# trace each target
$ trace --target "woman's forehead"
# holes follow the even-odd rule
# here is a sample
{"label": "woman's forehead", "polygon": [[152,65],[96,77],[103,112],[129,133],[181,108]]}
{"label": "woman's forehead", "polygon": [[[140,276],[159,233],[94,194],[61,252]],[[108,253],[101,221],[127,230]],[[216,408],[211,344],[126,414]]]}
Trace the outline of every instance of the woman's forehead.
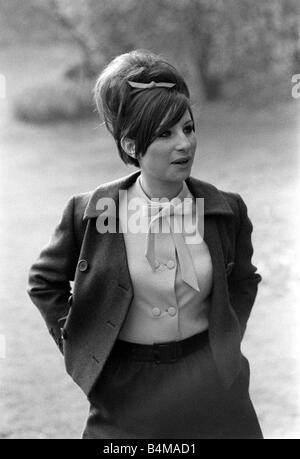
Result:
{"label": "woman's forehead", "polygon": [[192,117],[190,111],[187,109],[182,117],[179,121],[180,122],[192,121]]}

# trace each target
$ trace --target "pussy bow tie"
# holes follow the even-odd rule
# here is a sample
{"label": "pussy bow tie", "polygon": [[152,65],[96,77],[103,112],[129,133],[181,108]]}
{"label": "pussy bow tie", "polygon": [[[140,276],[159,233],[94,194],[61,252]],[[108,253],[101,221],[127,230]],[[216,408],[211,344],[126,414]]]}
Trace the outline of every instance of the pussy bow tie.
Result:
{"label": "pussy bow tie", "polygon": [[155,238],[156,234],[153,230],[154,222],[165,217],[169,225],[170,231],[172,235],[176,249],[182,275],[182,279],[193,288],[198,291],[200,291],[192,258],[189,250],[185,242],[182,232],[173,231],[173,229],[170,220],[171,215],[188,216],[189,219],[192,219],[193,205],[192,199],[186,199],[184,203],[182,201],[177,204],[171,202],[162,204],[156,203],[144,207],[143,211],[144,215],[151,215],[151,220],[150,220],[146,237],[146,242],[145,255],[153,271],[155,271],[156,266],[155,265],[156,258],[155,257]]}

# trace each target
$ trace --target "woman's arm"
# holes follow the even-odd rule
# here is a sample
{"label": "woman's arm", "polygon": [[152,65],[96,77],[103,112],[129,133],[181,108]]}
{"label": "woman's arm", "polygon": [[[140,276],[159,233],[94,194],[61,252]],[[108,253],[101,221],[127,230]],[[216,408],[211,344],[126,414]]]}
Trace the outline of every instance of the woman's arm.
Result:
{"label": "woman's arm", "polygon": [[253,246],[252,247],[251,237],[253,226],[247,214],[247,208],[243,200],[240,195],[237,195],[240,212],[240,228],[237,236],[236,245],[236,251],[235,255],[234,266],[229,276],[228,280],[229,292],[231,303],[239,320],[241,329],[242,336],[244,335],[247,323],[249,317],[257,294],[258,284],[262,279],[260,275],[256,272],[257,268],[252,264]]}
{"label": "woman's arm", "polygon": [[38,308],[43,317],[50,332],[62,353],[62,348],[61,329],[70,308],[68,301],[70,294],[70,281],[73,280],[79,254],[79,249],[76,240],[74,229],[74,198],[71,198],[64,209],[62,217],[49,243],[42,251],[38,259],[32,266],[29,273],[28,289],[27,290],[33,302]]}

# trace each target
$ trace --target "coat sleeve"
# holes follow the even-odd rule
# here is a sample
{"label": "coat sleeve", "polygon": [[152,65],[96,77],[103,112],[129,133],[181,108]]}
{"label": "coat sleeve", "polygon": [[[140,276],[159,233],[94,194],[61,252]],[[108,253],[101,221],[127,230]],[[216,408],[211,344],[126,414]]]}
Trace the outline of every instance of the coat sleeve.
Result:
{"label": "coat sleeve", "polygon": [[237,195],[240,213],[240,225],[236,240],[236,246],[234,266],[228,280],[229,292],[231,303],[240,323],[242,337],[243,337],[246,329],[247,322],[257,294],[258,284],[262,278],[257,272],[257,268],[252,263],[253,248],[251,240],[251,235],[253,230],[253,226],[247,214],[247,208],[241,196]]}
{"label": "coat sleeve", "polygon": [[27,292],[35,305],[36,305],[45,321],[49,331],[62,353],[63,352],[61,329],[70,308],[68,301],[70,296],[71,288],[70,283],[74,278],[79,252],[74,231],[74,198],[71,198],[64,209],[62,217],[53,234],[48,244],[41,252],[38,259],[30,268]]}

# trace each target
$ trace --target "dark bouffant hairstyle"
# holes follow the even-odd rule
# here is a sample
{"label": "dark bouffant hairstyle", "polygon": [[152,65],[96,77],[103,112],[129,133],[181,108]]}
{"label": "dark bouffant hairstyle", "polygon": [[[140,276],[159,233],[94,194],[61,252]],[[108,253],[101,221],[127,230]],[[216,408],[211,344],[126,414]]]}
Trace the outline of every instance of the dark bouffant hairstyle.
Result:
{"label": "dark bouffant hairstyle", "polygon": [[[189,90],[184,80],[174,67],[157,55],[149,51],[139,49],[117,56],[107,65],[100,75],[95,85],[94,96],[98,111],[103,116],[106,127],[113,136],[116,142],[120,156],[125,163],[139,167],[138,159],[133,158],[125,153],[121,145],[121,138],[126,137],[134,140],[137,157],[143,156],[149,146],[163,131],[167,130],[179,121],[187,109],[193,118],[189,97]],[[158,87],[147,89],[132,88],[127,81],[143,83],[158,82],[166,82],[175,84],[173,88]]]}

